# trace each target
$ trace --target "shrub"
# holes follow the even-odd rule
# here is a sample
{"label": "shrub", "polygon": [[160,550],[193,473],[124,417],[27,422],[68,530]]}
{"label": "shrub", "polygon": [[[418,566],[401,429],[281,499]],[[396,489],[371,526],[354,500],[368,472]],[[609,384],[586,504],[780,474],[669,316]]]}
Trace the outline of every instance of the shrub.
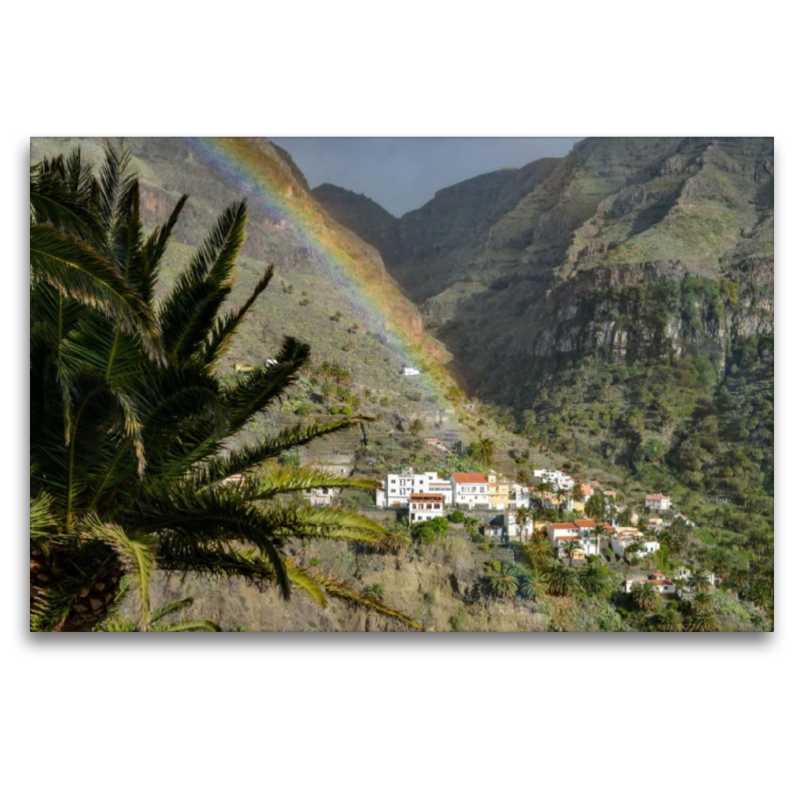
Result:
{"label": "shrub", "polygon": [[462,607],[454,615],[450,617],[449,622],[451,629],[455,632],[463,632],[465,628],[464,627],[467,617],[466,609]]}
{"label": "shrub", "polygon": [[465,519],[465,516],[463,512],[459,510],[454,510],[447,517],[450,522],[455,523],[463,523]]}

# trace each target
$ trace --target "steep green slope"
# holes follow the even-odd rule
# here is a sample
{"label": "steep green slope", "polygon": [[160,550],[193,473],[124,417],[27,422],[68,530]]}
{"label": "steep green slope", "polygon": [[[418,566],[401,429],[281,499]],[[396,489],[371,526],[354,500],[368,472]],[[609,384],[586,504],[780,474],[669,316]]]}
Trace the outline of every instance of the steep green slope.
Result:
{"label": "steep green slope", "polygon": [[[771,575],[773,467],[773,390],[772,335],[774,324],[773,180],[774,160],[772,139],[586,139],[515,196],[511,175],[498,172],[443,190],[431,204],[398,220],[402,250],[386,254],[386,264],[409,296],[419,301],[428,327],[450,349],[470,394],[514,414],[518,431],[594,469],[607,464],[623,469],[638,485],[670,492],[700,523],[698,539],[717,560],[733,559],[725,574],[738,575],[738,590],[752,591],[745,572]],[[515,201],[501,208],[502,196]],[[437,202],[444,213],[431,213]]]}

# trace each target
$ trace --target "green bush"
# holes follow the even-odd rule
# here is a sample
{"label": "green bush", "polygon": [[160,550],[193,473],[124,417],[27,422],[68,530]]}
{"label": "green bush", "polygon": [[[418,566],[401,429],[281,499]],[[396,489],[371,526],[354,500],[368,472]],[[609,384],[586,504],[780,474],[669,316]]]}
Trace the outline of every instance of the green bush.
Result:
{"label": "green bush", "polygon": [[447,518],[450,522],[458,524],[464,522],[465,516],[463,512],[459,510],[455,510],[449,514]]}
{"label": "green bush", "polygon": [[446,518],[441,517],[436,519],[413,524],[411,528],[411,535],[413,540],[421,544],[428,545],[433,543],[448,531],[449,526]]}

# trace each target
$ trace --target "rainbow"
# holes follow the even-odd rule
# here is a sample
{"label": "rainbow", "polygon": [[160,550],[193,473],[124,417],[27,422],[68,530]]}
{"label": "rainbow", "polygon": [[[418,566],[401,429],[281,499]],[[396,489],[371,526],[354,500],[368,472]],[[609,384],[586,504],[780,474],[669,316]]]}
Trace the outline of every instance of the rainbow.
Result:
{"label": "rainbow", "polygon": [[283,162],[279,162],[261,147],[256,139],[241,138],[186,138],[192,153],[213,172],[235,186],[239,193],[277,222],[281,221],[289,227],[299,245],[307,249],[317,268],[354,305],[361,310],[367,325],[385,333],[393,350],[404,360],[422,370],[428,383],[441,389],[451,388],[454,384],[442,364],[447,353],[420,330],[410,332],[405,322],[412,316],[413,305],[397,290],[388,274],[376,281],[375,270],[350,247],[358,247],[331,230],[316,204],[300,190]]}

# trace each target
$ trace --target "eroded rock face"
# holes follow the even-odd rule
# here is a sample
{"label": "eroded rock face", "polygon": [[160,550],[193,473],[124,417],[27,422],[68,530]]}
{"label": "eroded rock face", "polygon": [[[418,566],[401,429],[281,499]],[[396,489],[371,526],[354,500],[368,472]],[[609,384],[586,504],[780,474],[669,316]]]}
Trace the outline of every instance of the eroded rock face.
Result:
{"label": "eroded rock face", "polygon": [[[773,330],[773,144],[771,139],[627,138],[583,140],[565,159],[547,159],[513,172],[489,173],[441,191],[426,206],[372,232],[365,216],[358,234],[379,248],[394,225],[383,259],[408,296],[419,302],[427,325],[455,356],[469,389],[485,399],[508,404],[528,403],[531,396],[517,393],[520,382],[557,369],[561,362],[591,355],[614,360],[669,359],[700,352],[721,369],[736,340]],[[334,216],[346,214],[347,195],[340,195]]]}

